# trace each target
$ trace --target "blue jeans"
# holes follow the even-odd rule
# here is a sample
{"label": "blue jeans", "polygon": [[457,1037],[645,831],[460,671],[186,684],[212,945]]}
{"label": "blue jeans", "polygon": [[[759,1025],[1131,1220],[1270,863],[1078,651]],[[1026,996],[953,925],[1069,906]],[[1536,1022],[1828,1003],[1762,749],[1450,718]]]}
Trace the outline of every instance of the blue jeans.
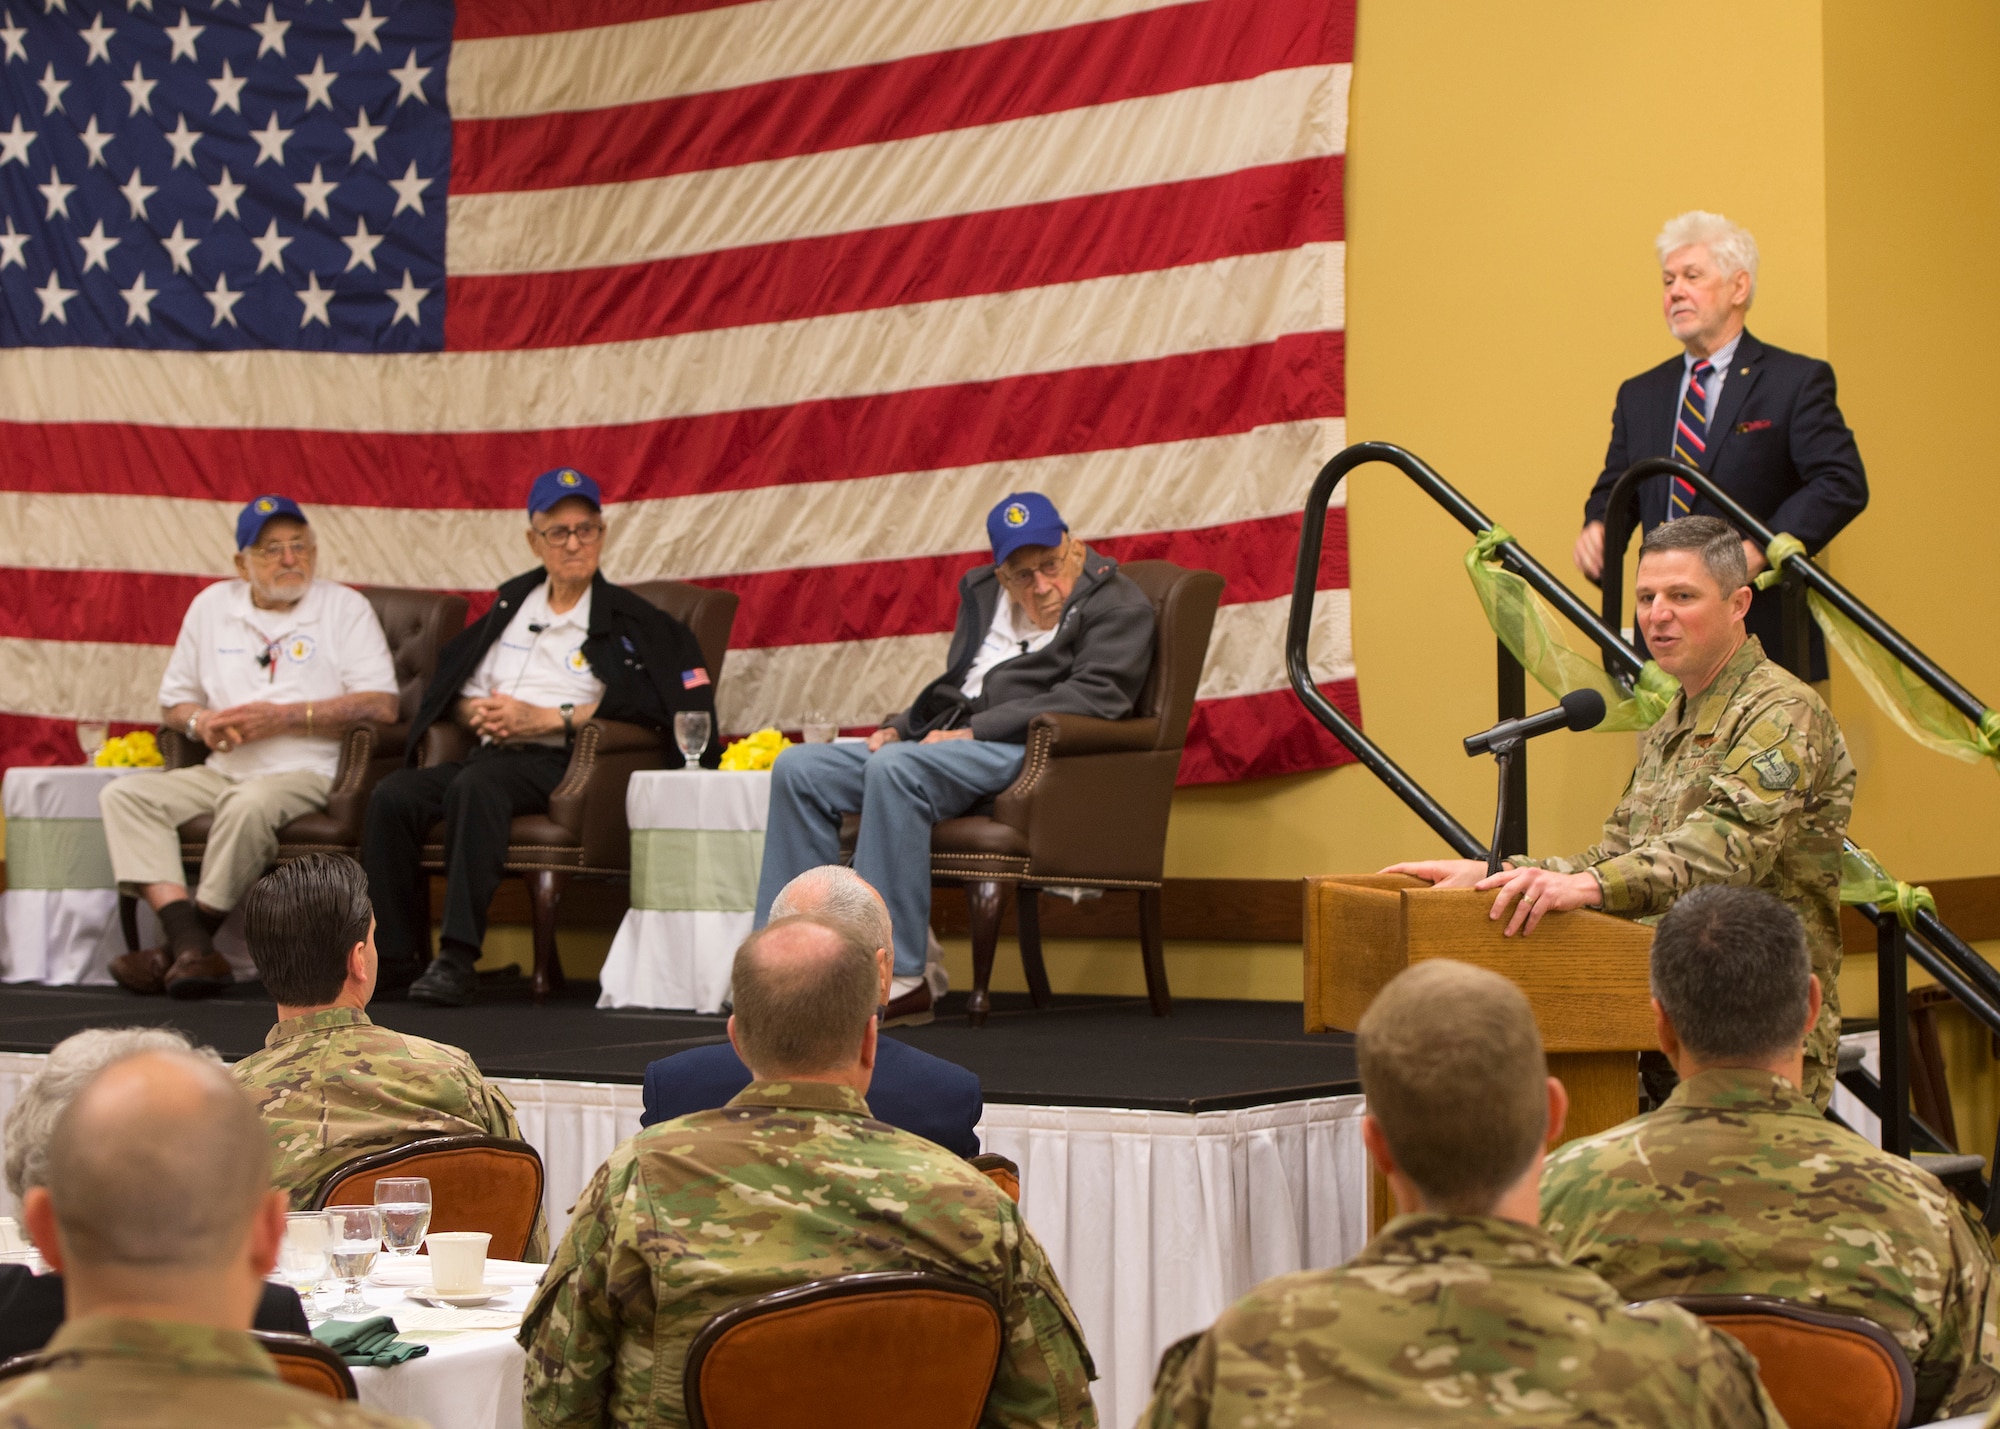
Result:
{"label": "blue jeans", "polygon": [[932,825],[959,815],[1015,782],[1024,762],[1025,746],[965,739],[931,744],[892,742],[871,756],[864,743],[802,744],[783,751],[775,763],[755,919],[760,928],[781,888],[806,869],[839,862],[839,828],[842,814],[859,812],[861,823],[852,868],[882,895],[894,923],[894,974],[914,977],[924,971],[931,902],[930,845]]}

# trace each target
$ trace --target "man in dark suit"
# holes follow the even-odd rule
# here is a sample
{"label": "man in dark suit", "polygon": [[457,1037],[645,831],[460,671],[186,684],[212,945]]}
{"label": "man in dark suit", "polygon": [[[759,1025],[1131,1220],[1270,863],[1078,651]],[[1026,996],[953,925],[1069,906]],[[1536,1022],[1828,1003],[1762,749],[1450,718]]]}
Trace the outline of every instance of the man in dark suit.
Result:
{"label": "man in dark suit", "polygon": [[[968,1159],[981,1153],[976,1127],[984,1109],[979,1078],[968,1070],[886,1036],[878,1041],[873,1079],[867,1091],[868,1106],[878,1120],[927,1139]],[[772,904],[771,919],[807,915],[836,927],[875,952],[886,1004],[893,965],[893,930],[887,907],[876,890],[845,866],[829,865],[810,869],[785,885]],[[749,1084],[752,1075],[726,1040],[718,1045],[697,1048],[651,1063],[645,1073],[643,1127],[699,1111],[720,1108]]]}
{"label": "man in dark suit", "polygon": [[[1745,330],[1745,317],[1755,295],[1758,256],[1752,235],[1719,215],[1694,210],[1669,221],[1657,239],[1666,322],[1684,353],[1620,385],[1605,465],[1588,498],[1574,557],[1580,571],[1599,582],[1604,560],[1604,518],[1612,485],[1634,462],[1653,456],[1676,457],[1706,474],[1774,532],[1794,535],[1814,555],[1865,508],[1869,491],[1856,443],[1837,406],[1835,376],[1829,363],[1766,345]],[[1724,515],[1684,484],[1661,477],[1648,481],[1638,501],[1641,531],[1682,515]],[[1758,591],[1745,624],[1770,652],[1783,650],[1779,591]],[[1816,626],[1812,631],[1811,680],[1826,678],[1825,650]],[[1746,538],[1746,555],[1753,575],[1767,567],[1764,550]]]}

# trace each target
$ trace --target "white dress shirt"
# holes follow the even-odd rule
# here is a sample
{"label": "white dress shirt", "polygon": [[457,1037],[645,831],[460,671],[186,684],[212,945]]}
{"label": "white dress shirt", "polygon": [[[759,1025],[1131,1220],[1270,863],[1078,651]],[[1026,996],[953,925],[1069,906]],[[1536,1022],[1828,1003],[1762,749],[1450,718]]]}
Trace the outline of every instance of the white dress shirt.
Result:
{"label": "white dress shirt", "polygon": [[[1684,354],[1683,377],[1677,393],[1674,410],[1678,422],[1694,366],[1701,360],[1710,361],[1714,368],[1705,385],[1707,401],[1704,417],[1705,423],[1711,426],[1723,387],[1742,336],[1740,332],[1707,359],[1697,359],[1691,354]],[[1673,443],[1678,434],[1676,429],[1671,432],[1667,455],[1674,456]],[[1712,446],[1714,438],[1712,434],[1705,440]]]}
{"label": "white dress shirt", "polygon": [[993,620],[968,672],[961,684],[961,690],[969,698],[977,698],[981,692],[986,674],[999,663],[1041,649],[1053,639],[1059,627],[1043,630],[1033,625],[1003,587]]}
{"label": "white dress shirt", "polygon": [[[459,692],[462,697],[477,698],[504,693],[539,708],[559,708],[562,704],[581,705],[599,701],[605,687],[592,670],[582,648],[589,629],[592,595],[588,588],[574,606],[559,615],[550,610],[545,581],[530,592]],[[564,744],[564,735],[557,733],[531,740],[513,741]]]}

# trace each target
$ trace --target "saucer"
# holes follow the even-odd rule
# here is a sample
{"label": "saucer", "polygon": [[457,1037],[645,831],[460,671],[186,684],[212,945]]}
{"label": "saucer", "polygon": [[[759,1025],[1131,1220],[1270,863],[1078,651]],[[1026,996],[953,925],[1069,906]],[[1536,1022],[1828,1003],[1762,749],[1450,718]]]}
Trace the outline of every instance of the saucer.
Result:
{"label": "saucer", "polygon": [[479,1306],[504,1296],[508,1287],[488,1284],[474,1291],[464,1292],[443,1292],[430,1285],[411,1286],[406,1292],[409,1298],[425,1303],[463,1308]]}

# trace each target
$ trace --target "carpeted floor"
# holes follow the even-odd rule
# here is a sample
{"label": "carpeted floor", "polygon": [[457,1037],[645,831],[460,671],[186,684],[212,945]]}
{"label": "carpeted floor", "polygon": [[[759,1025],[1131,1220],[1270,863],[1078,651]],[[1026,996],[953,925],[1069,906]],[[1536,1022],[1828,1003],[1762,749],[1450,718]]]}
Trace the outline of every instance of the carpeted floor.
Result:
{"label": "carpeted floor", "polygon": [[[1182,1000],[1170,1019],[1154,1019],[1143,999],[1063,998],[1050,1010],[1036,1012],[1022,995],[995,994],[995,1012],[981,1030],[966,1026],[959,995],[947,999],[936,1023],[889,1033],[977,1072],[990,1102],[1110,1106],[1188,1112],[1248,1106],[1354,1091],[1354,1059],[1349,1037],[1305,1035],[1298,1003]],[[489,1075],[621,1082],[639,1082],[649,1061],[723,1038],[723,1018],[690,1013],[596,1010],[596,984],[572,984],[563,998],[537,1008],[521,979],[489,981],[477,1007],[442,1010],[400,1002],[378,1003],[370,1013],[384,1025],[465,1047]],[[169,1023],[181,1027],[233,1060],[261,1046],[272,1019],[271,1004],[254,983],[206,1002],[174,1002],[101,988],[0,987],[0,1050],[39,1052],[83,1027]]]}

